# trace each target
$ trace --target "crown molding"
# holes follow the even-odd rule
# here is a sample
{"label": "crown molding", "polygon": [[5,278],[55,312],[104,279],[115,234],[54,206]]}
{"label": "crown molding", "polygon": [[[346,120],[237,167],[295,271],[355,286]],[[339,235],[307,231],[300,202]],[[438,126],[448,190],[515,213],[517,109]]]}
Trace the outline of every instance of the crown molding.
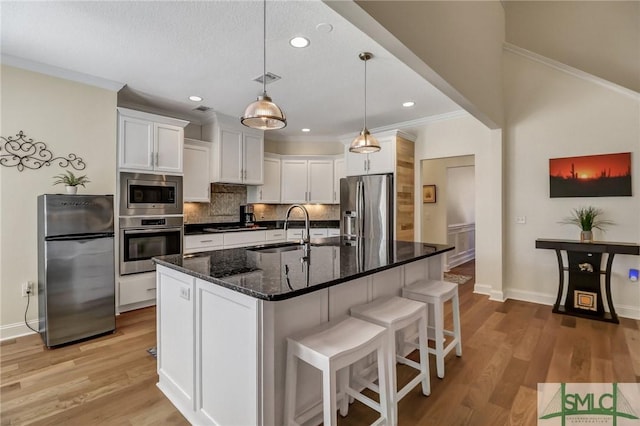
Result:
{"label": "crown molding", "polygon": [[2,54],[0,57],[0,61],[2,64],[43,74],[84,84],[111,91],[118,92],[126,84],[118,82],[62,68],[33,61],[10,55]]}
{"label": "crown molding", "polygon": [[[445,113],[402,122],[370,129],[370,133],[375,135],[377,138],[381,133],[383,135],[394,132],[399,136],[405,139],[415,142],[416,136],[403,130],[422,126],[430,123],[452,119],[471,116],[471,114],[462,109]],[[355,132],[349,134],[341,135],[338,139],[344,144],[349,144],[356,134]]]}
{"label": "crown molding", "polygon": [[545,65],[568,74],[593,83],[621,94],[640,100],[640,93],[594,75],[555,60],[528,50],[505,42],[503,45],[503,49],[508,52],[524,57],[528,59]]}

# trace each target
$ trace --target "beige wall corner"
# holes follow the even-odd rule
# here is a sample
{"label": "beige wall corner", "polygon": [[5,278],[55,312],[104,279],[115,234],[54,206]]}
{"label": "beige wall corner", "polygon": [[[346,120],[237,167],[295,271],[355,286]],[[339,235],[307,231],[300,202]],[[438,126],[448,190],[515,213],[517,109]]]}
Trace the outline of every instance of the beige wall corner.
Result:
{"label": "beige wall corner", "polygon": [[640,93],[640,2],[636,1],[505,1],[506,29],[506,41],[515,45],[581,70]]}
{"label": "beige wall corner", "polygon": [[[473,155],[475,163],[476,273],[476,291],[487,294],[494,300],[503,300],[502,278],[503,270],[502,177],[502,131],[489,129],[472,116],[434,122],[413,130],[417,136],[415,144],[415,160],[418,165],[422,160],[447,158],[447,161],[459,161],[455,158]],[[431,220],[440,224],[439,242],[446,242],[446,211],[435,212]],[[425,206],[422,202],[422,191],[416,191],[415,200],[416,218],[422,218],[425,213]],[[416,220],[415,241],[421,241],[425,231],[421,226],[421,220]],[[417,166],[415,182],[423,183],[422,166]]]}
{"label": "beige wall corner", "polygon": [[505,27],[503,7],[499,1],[325,1],[326,4],[363,31],[488,127],[499,128],[503,122],[502,89],[502,51]]}
{"label": "beige wall corner", "polygon": [[[86,174],[91,182],[78,192],[90,194],[114,194],[116,186],[116,92],[16,68],[2,66],[1,88],[2,92],[1,131],[3,137],[15,136],[20,130],[35,141],[42,141],[55,156],[65,156],[72,153],[82,158],[86,164],[86,169],[78,171],[70,168],[76,174]],[[0,339],[22,334],[28,331],[24,325],[24,315],[27,299],[21,296],[21,284],[27,281],[37,282],[37,196],[46,193],[58,193],[64,191],[63,186],[52,186],[52,177],[69,169],[60,167],[56,161],[37,170],[26,169],[21,172],[15,167],[0,166],[0,204],[2,211],[0,218]],[[32,298],[27,316],[28,320],[38,319],[37,298]]]}

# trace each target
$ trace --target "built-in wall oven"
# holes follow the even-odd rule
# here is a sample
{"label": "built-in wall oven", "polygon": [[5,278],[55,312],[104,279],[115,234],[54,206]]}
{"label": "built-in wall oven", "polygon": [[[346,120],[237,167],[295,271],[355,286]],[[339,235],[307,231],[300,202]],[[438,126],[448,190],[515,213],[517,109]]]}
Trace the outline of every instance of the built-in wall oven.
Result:
{"label": "built-in wall oven", "polygon": [[183,180],[182,176],[120,172],[120,216],[127,216],[138,215],[142,216],[155,215],[183,215]]}
{"label": "built-in wall oven", "polygon": [[133,217],[120,217],[120,275],[124,275],[144,272],[155,271],[155,266],[151,257],[167,255],[182,254],[183,250],[183,216],[149,217]]}

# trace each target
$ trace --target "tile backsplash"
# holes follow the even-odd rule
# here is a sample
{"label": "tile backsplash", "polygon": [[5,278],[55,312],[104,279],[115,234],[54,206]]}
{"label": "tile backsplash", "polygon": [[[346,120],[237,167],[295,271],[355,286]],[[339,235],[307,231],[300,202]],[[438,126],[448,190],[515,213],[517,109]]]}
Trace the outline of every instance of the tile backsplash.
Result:
{"label": "tile backsplash", "polygon": [[[203,223],[240,222],[239,211],[240,205],[246,204],[247,196],[247,187],[242,185],[211,184],[211,203],[184,203],[184,222],[188,224]],[[254,204],[254,212],[257,220],[284,220],[289,204]],[[338,205],[309,204],[305,206],[309,213],[311,220],[339,220],[340,209]],[[294,209],[291,214],[291,219],[305,219],[300,209]]]}
{"label": "tile backsplash", "polygon": [[218,184],[211,184],[211,199],[210,203],[184,203],[184,223],[207,223],[230,222],[239,222],[239,205],[246,204],[247,194],[247,187],[242,185]]}

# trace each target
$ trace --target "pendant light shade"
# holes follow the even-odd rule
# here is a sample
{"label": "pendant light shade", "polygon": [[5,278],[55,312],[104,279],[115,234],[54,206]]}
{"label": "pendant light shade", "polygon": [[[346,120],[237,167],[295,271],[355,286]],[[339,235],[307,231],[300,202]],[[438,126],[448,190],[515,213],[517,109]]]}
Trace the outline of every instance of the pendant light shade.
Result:
{"label": "pendant light shade", "polygon": [[243,116],[241,118],[241,123],[248,127],[263,130],[272,130],[284,128],[287,124],[285,115],[282,110],[278,107],[266,93],[266,0],[263,3],[263,88],[262,96],[258,96],[257,100],[248,105]]}
{"label": "pendant light shade", "polygon": [[271,98],[265,92],[247,107],[243,116],[241,119],[242,124],[249,127],[262,130],[280,129],[286,127],[286,118],[283,112],[276,104],[272,102]]}
{"label": "pendant light shade", "polygon": [[349,150],[350,152],[366,154],[380,151],[381,148],[379,143],[375,137],[371,135],[366,125],[366,62],[374,56],[368,52],[363,52],[359,54],[359,58],[365,63],[364,82],[364,124],[363,129],[355,139],[351,143]]}

